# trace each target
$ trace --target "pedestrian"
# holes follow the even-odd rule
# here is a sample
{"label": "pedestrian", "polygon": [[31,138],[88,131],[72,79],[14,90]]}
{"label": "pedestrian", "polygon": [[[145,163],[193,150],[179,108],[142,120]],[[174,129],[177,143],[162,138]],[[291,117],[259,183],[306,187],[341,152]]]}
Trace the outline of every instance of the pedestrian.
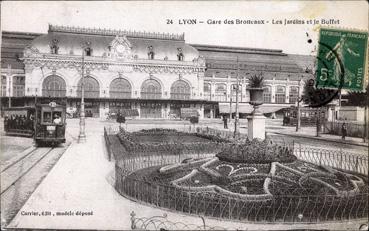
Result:
{"label": "pedestrian", "polygon": [[224,129],[228,129],[228,120],[226,116],[224,114],[223,117]]}
{"label": "pedestrian", "polygon": [[345,138],[347,135],[347,127],[345,122],[343,122],[341,130],[342,130],[342,139],[345,140]]}

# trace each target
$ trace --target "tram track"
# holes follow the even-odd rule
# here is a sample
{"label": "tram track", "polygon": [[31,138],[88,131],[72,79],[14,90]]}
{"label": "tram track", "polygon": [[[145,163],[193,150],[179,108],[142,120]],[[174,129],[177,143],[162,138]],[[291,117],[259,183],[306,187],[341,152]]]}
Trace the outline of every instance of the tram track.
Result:
{"label": "tram track", "polygon": [[2,226],[5,227],[16,215],[38,186],[48,174],[71,143],[67,141],[67,143],[58,147],[41,147],[31,150],[10,163],[1,173],[1,214]]}
{"label": "tram track", "polygon": [[32,149],[26,154],[15,160],[10,163],[5,165],[5,166],[1,168],[1,172],[0,173],[2,173],[17,163],[23,159],[30,155],[35,151],[36,151],[36,148],[32,147]]}
{"label": "tram track", "polygon": [[1,196],[14,185],[33,168],[53,150],[56,148],[51,147],[49,148],[36,148],[17,160],[7,166],[1,172]]}

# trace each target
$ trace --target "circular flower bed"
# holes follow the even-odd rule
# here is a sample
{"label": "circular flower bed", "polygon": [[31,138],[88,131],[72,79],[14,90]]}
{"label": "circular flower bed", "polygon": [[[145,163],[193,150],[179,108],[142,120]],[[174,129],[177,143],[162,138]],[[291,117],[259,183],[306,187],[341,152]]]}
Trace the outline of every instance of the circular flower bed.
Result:
{"label": "circular flower bed", "polygon": [[[185,158],[177,163],[169,164],[159,164],[145,168],[133,167],[134,171],[124,174],[117,173],[117,190],[124,195],[156,206],[163,207],[183,212],[230,219],[279,222],[284,221],[294,222],[299,221],[329,221],[339,219],[349,219],[366,217],[368,200],[368,178],[359,174],[345,172],[332,168],[314,165],[297,159],[288,148],[254,140],[239,144],[223,144],[217,154],[206,158]],[[138,164],[129,160],[124,164]],[[144,160],[149,162],[153,157]],[[120,172],[119,165],[116,169]]]}

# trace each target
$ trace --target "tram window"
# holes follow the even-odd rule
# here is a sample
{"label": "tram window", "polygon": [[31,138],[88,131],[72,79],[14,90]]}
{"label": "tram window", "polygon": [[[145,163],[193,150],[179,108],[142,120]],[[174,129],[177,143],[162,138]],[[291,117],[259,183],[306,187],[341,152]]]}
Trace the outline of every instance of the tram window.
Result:
{"label": "tram window", "polygon": [[44,112],[43,117],[43,122],[47,123],[51,123],[52,122],[51,119],[51,112]]}
{"label": "tram window", "polygon": [[59,112],[54,112],[53,115],[53,123],[58,124],[62,123],[61,122],[61,113]]}

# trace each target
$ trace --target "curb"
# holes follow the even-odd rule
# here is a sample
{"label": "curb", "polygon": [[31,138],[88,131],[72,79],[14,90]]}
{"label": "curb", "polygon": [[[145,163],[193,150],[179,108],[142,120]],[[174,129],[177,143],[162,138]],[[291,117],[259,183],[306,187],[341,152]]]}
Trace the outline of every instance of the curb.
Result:
{"label": "curb", "polygon": [[310,139],[321,140],[329,142],[342,143],[350,145],[362,146],[363,147],[368,147],[368,144],[364,143],[353,143],[342,140],[334,140],[321,137],[315,137],[309,136],[298,134],[292,134],[277,132],[268,132],[266,133],[273,134],[285,135],[288,136],[297,137]]}

